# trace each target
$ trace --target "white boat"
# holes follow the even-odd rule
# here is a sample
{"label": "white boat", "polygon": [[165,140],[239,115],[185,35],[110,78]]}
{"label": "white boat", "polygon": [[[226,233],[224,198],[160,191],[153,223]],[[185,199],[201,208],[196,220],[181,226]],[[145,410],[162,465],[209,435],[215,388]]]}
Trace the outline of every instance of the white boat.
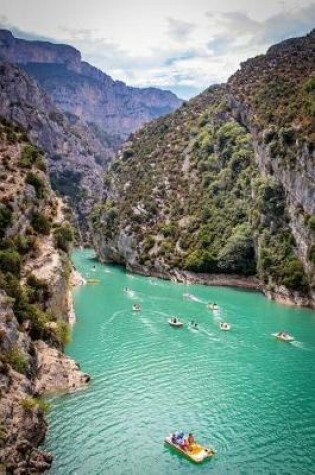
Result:
{"label": "white boat", "polygon": [[208,309],[211,310],[219,310],[219,306],[217,304],[213,303],[208,303],[207,306]]}
{"label": "white boat", "polygon": [[135,311],[141,311],[141,307],[140,304],[135,304],[132,306],[132,310]]}
{"label": "white boat", "polygon": [[221,322],[220,325],[220,330],[225,331],[229,331],[231,329],[231,325],[229,323],[225,322]]}
{"label": "white boat", "polygon": [[295,338],[287,333],[283,331],[276,333],[274,333],[271,335],[278,339],[287,342],[291,342],[295,340]]}
{"label": "white boat", "polygon": [[169,325],[173,326],[174,327],[179,328],[183,327],[184,323],[179,320],[175,317],[173,317],[168,320]]}

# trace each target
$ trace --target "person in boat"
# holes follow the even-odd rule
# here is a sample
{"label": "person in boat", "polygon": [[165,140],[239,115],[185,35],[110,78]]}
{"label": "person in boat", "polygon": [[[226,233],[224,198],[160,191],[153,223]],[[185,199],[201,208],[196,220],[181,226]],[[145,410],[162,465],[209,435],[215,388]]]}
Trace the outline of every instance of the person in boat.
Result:
{"label": "person in boat", "polygon": [[173,432],[171,439],[172,443],[173,443],[180,446],[183,442],[184,438],[184,433],[182,432],[175,432],[174,434]]}
{"label": "person in boat", "polygon": [[189,450],[189,444],[188,439],[183,438],[180,444],[179,444],[181,449],[185,451]]}
{"label": "person in boat", "polygon": [[173,319],[173,323],[177,323],[177,318],[175,316]]}
{"label": "person in boat", "polygon": [[192,433],[189,433],[187,441],[188,441],[188,445],[190,449],[191,447],[196,444],[194,437]]}

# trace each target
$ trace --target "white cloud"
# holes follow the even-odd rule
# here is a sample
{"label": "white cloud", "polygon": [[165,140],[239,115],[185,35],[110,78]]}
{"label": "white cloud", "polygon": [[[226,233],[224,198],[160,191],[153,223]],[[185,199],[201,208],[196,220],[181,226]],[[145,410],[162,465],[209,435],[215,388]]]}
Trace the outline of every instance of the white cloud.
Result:
{"label": "white cloud", "polygon": [[71,44],[81,51],[83,58],[112,76],[135,86],[156,86],[173,90],[186,97],[195,94],[213,83],[225,81],[237,68],[240,62],[252,56],[263,53],[270,45],[288,37],[298,36],[310,31],[313,26],[315,15],[315,0],[266,0],[261,4],[248,0],[184,0],[161,0],[157,2],[149,2],[145,0],[112,0],[68,1],[56,0],[52,4],[38,0],[28,0],[29,9],[25,7],[25,0],[15,0],[15,8],[12,1],[2,0],[4,4],[2,9],[7,18],[0,18],[0,23],[12,28],[17,36],[31,38],[52,37],[54,41]]}

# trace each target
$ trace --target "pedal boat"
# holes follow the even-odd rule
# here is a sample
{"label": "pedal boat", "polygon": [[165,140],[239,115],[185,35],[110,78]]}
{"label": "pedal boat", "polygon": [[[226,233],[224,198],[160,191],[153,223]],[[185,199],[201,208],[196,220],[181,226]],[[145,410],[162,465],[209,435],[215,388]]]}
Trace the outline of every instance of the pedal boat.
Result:
{"label": "pedal boat", "polygon": [[209,310],[219,310],[219,306],[217,304],[209,303],[208,302],[207,307]]}
{"label": "pedal boat", "polygon": [[225,331],[229,331],[231,329],[231,325],[229,323],[225,322],[221,322],[220,325],[220,330]]}
{"label": "pedal boat", "polygon": [[91,279],[87,279],[87,284],[96,284],[100,283],[100,280],[99,279],[95,279],[89,278]]}
{"label": "pedal boat", "polygon": [[172,438],[171,435],[166,437],[164,441],[166,445],[170,447],[184,456],[191,461],[195,463],[201,463],[210,458],[216,453],[212,448],[208,448],[200,445],[196,443],[192,445],[191,449],[184,450],[178,445],[172,442]]}
{"label": "pedal boat", "polygon": [[182,328],[184,324],[184,323],[178,320],[176,320],[176,323],[173,318],[172,318],[168,320],[169,325],[174,327],[177,328]]}
{"label": "pedal boat", "polygon": [[291,342],[295,340],[295,338],[294,337],[290,335],[285,332],[279,332],[277,333],[273,333],[272,336],[273,336],[279,340],[281,340],[287,342]]}
{"label": "pedal boat", "polygon": [[132,310],[134,311],[138,311],[136,312],[141,311],[141,306],[139,304],[135,304],[132,306]]}

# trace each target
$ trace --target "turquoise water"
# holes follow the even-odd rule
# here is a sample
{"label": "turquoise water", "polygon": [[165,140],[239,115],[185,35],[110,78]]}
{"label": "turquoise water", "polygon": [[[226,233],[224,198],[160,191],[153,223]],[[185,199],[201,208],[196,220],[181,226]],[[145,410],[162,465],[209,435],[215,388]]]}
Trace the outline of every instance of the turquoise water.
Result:
{"label": "turquoise water", "polygon": [[[49,418],[50,428],[45,447],[56,455],[50,474],[62,475],[109,475],[234,474],[315,474],[315,312],[281,306],[269,301],[259,294],[217,287],[188,286],[126,274],[122,268],[103,265],[92,260],[92,251],[74,251],[73,262],[83,276],[100,279],[100,284],[85,286],[74,290],[77,321],[67,353],[79,361],[83,370],[91,374],[92,382],[88,389],[74,394],[53,397]],[[193,432],[200,442],[213,446],[218,454],[204,465],[195,465],[163,446],[163,438],[176,429]],[[200,331],[172,328],[166,323],[169,315],[177,315],[186,322],[193,318],[200,324]],[[294,335],[297,341],[293,344],[276,341],[270,333],[284,329]],[[205,305],[207,301],[216,301],[220,307],[219,312],[210,312]],[[233,326],[230,332],[219,331],[219,322],[227,320]],[[143,306],[140,313],[132,312],[132,304],[139,303]],[[195,301],[182,299],[185,292],[193,293]],[[125,286],[133,290],[128,293],[123,292]],[[91,271],[96,263],[96,272]]]}

